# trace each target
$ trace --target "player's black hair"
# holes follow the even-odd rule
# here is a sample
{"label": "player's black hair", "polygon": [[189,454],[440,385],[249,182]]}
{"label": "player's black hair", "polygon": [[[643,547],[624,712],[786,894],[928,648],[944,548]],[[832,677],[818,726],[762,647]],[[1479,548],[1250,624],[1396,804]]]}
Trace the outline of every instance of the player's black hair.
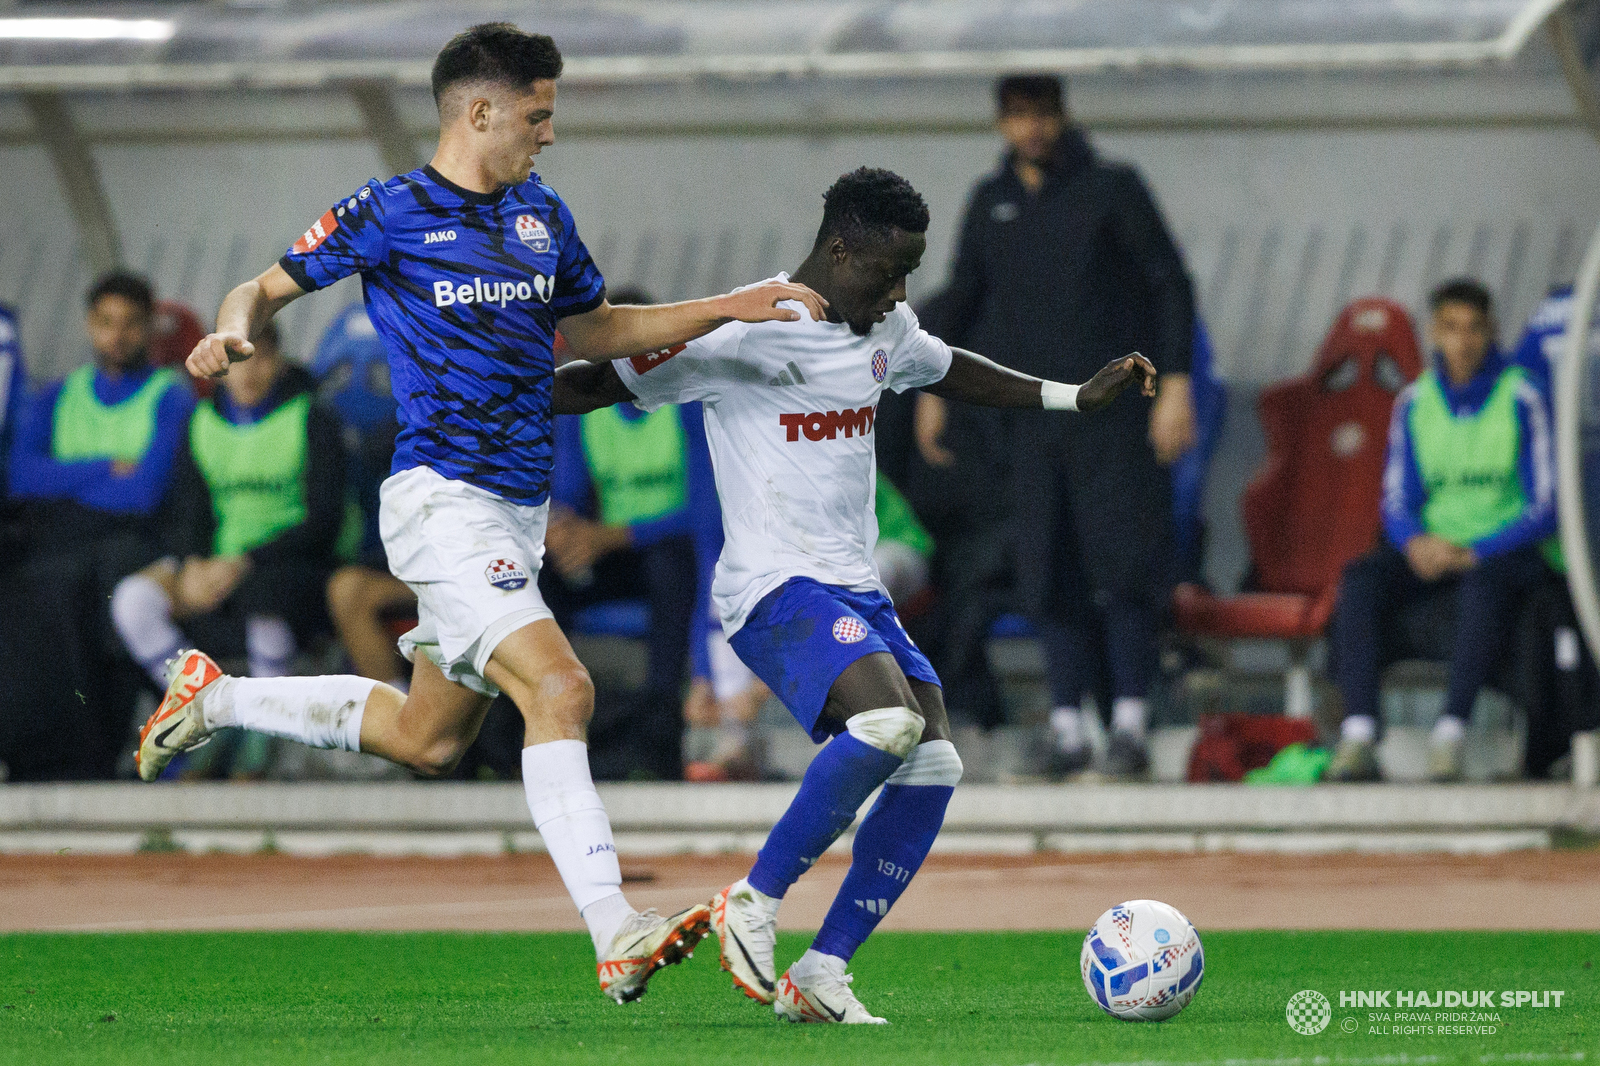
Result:
{"label": "player's black hair", "polygon": [[1436,312],[1443,304],[1462,304],[1470,307],[1487,317],[1493,317],[1492,297],[1486,286],[1474,278],[1462,277],[1446,281],[1434,289],[1429,295],[1428,304],[1430,311]]}
{"label": "player's black hair", "polygon": [[1029,75],[1013,75],[1000,78],[995,84],[996,106],[1002,115],[1021,103],[1040,106],[1058,115],[1065,115],[1066,89],[1064,78],[1056,75],[1033,74]]}
{"label": "player's black hair", "polygon": [[563,59],[552,38],[547,35],[528,33],[507,22],[477,24],[452,38],[439,53],[432,68],[431,85],[436,104],[451,86],[464,81],[485,81],[525,88],[536,80],[560,78],[563,67]]}
{"label": "player's black hair", "polygon": [[904,177],[884,169],[862,167],[840,177],[824,195],[824,213],[814,246],[818,246],[835,236],[842,238],[848,247],[854,248],[873,239],[885,239],[896,229],[913,233],[925,233],[931,218],[925,200]]}
{"label": "player's black hair", "polygon": [[136,305],[147,318],[152,315],[154,308],[154,296],[150,282],[142,275],[127,270],[113,270],[99,276],[91,285],[85,295],[86,308],[92,309],[105,296],[115,296],[123,298]]}

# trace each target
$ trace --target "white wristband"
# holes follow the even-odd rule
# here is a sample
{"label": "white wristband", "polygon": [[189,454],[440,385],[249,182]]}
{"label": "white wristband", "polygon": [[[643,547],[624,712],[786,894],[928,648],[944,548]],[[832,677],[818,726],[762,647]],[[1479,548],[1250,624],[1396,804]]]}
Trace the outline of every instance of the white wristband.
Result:
{"label": "white wristband", "polygon": [[1041,397],[1043,409],[1050,410],[1078,411],[1077,398],[1080,386],[1072,384],[1061,383],[1047,380],[1041,383]]}

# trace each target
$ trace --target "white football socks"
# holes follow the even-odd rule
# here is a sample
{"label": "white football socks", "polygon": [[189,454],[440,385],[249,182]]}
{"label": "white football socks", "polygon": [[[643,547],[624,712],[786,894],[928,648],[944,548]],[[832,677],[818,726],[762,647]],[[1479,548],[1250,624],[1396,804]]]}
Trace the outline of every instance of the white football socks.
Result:
{"label": "white football socks", "polygon": [[589,929],[597,960],[605,959],[617,931],[636,913],[622,892],[617,891],[581,909],[580,914]]}
{"label": "white football socks", "polygon": [[279,677],[288,675],[296,647],[292,629],[282,617],[253,615],[246,618],[245,642],[250,676],[257,678]]}
{"label": "white football socks", "polygon": [[822,953],[813,948],[808,948],[803,954],[789,969],[789,975],[799,978],[806,978],[817,972],[831,972],[837,976],[843,974],[848,964],[846,960],[839,957]]}
{"label": "white football socks", "polygon": [[1354,742],[1371,744],[1375,742],[1376,736],[1376,722],[1371,716],[1357,714],[1345,716],[1341,725],[1341,739]]}
{"label": "white football socks", "polygon": [[312,747],[359,751],[361,724],[366,702],[377,682],[367,678],[340,675],[319,677],[223,678],[204,690],[201,697],[201,711],[207,727],[212,730],[233,726],[295,740]]}
{"label": "white football socks", "polygon": [[119,582],[111,596],[110,613],[116,630],[133,659],[144,669],[160,689],[166,689],[165,663],[183,647],[182,631],[171,621],[171,601],[161,583],[141,574],[134,574]]}
{"label": "white football socks", "polygon": [[585,742],[573,740],[560,740],[529,746],[522,750],[523,778],[530,813],[570,895],[589,928],[598,958],[603,959],[617,930],[633,912],[621,892],[621,874],[608,816],[592,781]]}
{"label": "white football socks", "polygon": [[1080,709],[1075,707],[1057,707],[1050,712],[1050,723],[1058,748],[1063,751],[1072,751],[1085,747],[1089,742],[1089,735]]}
{"label": "white football socks", "polygon": [[1431,743],[1453,743],[1461,741],[1465,732],[1465,725],[1460,718],[1447,714],[1443,714],[1436,721],[1430,735]]}
{"label": "white football socks", "polygon": [[1142,739],[1146,732],[1148,706],[1145,698],[1133,697],[1115,697],[1112,706],[1112,728],[1114,732],[1126,733]]}

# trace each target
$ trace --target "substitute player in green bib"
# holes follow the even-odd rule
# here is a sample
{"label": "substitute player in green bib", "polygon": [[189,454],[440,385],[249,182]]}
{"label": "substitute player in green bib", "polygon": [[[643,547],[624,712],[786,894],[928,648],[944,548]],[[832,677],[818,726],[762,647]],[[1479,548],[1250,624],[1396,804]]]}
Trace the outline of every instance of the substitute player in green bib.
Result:
{"label": "substitute player in green bib", "polygon": [[335,560],[335,548],[346,519],[345,455],[336,418],[314,402],[311,375],[282,359],[271,323],[256,340],[256,357],[239,364],[223,382],[216,398],[197,405],[178,466],[174,505],[165,533],[169,556],[120,582],[111,599],[112,618],[126,649],[161,689],[165,687],[164,663],[192,642],[221,655],[246,654],[252,677],[285,676],[297,647],[328,626],[323,591]]}
{"label": "substitute player in green bib", "polygon": [[1463,279],[1442,284],[1430,297],[1432,365],[1397,398],[1390,428],[1383,493],[1384,542],[1372,553],[1349,565],[1342,580],[1333,631],[1333,671],[1346,705],[1341,740],[1327,775],[1336,780],[1373,780],[1380,776],[1375,756],[1380,674],[1386,663],[1382,634],[1395,615],[1410,603],[1433,594],[1453,594],[1457,613],[1446,706],[1429,739],[1429,777],[1440,782],[1460,778],[1463,732],[1476,698],[1506,648],[1505,632],[1524,596],[1551,578],[1559,559],[1551,430],[1546,402],[1522,368],[1507,361],[1495,347],[1491,296],[1479,282]]}
{"label": "substitute player in green bib", "polygon": [[696,515],[709,505],[715,514],[715,491],[697,406],[690,412],[667,406],[649,414],[627,405],[556,419],[551,521],[547,535],[548,566],[540,570],[540,588],[560,624],[567,625],[581,609],[609,601],[642,600],[648,605],[650,623],[644,635],[648,661],[643,685],[628,695],[613,735],[628,738],[605,746],[607,754],[590,753],[592,764],[612,775],[624,767],[670,780],[682,777],[681,711],[696,603]]}

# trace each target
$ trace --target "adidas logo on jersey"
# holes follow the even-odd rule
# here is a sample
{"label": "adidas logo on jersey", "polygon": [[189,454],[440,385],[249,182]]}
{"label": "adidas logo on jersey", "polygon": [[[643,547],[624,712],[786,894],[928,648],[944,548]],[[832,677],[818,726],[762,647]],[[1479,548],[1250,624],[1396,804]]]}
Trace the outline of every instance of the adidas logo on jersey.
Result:
{"label": "adidas logo on jersey", "polygon": [[452,241],[457,238],[457,231],[453,230],[434,231],[426,233],[424,243],[431,244]]}
{"label": "adidas logo on jersey", "polygon": [[876,405],[852,410],[820,412],[802,414],[779,414],[779,423],[786,431],[786,441],[792,442],[798,441],[802,432],[809,441],[835,440],[842,429],[846,438],[859,435],[864,437],[874,429]]}
{"label": "adidas logo on jersey", "polygon": [[806,384],[806,380],[800,368],[791,360],[783,370],[769,381],[769,386],[790,386],[798,384]]}
{"label": "adidas logo on jersey", "polygon": [[541,302],[548,303],[554,293],[554,279],[541,274],[533,274],[530,281],[494,280],[486,281],[480,277],[474,277],[471,284],[456,284],[446,279],[434,282],[434,305],[439,308],[455,304],[496,303],[503,307],[509,302],[531,299],[536,296]]}
{"label": "adidas logo on jersey", "polygon": [[891,902],[883,898],[878,899],[855,900],[856,905],[875,915],[881,916],[886,915]]}

